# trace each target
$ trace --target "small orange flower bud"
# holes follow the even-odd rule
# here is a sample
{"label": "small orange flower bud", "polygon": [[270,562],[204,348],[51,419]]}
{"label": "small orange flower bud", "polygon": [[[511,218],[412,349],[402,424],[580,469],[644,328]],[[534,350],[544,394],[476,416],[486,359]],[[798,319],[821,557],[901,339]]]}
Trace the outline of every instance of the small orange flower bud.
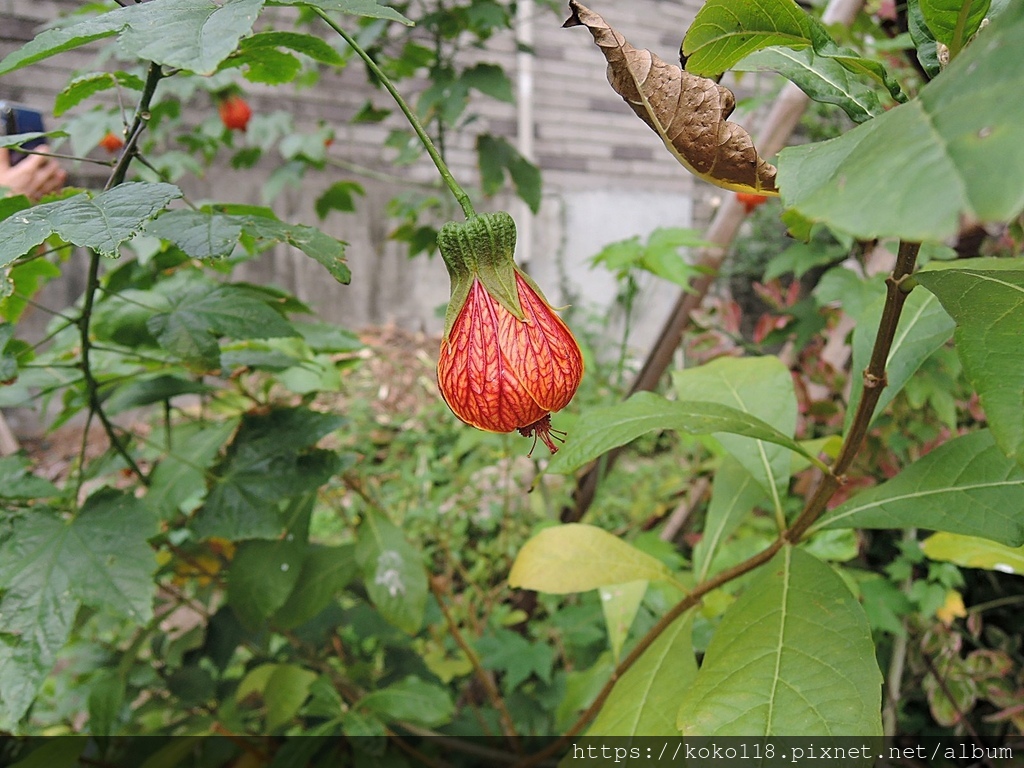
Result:
{"label": "small orange flower bud", "polygon": [[736,197],[744,208],[746,213],[749,214],[755,209],[768,201],[768,196],[753,193],[737,192]]}
{"label": "small orange flower bud", "polygon": [[512,261],[515,237],[514,223],[506,214],[478,216],[463,225],[446,225],[438,241],[453,280],[452,297],[438,364],[438,384],[445,401],[459,419],[482,430],[505,433],[519,430],[522,435],[539,437],[553,453],[556,449],[551,434],[550,413],[566,407],[582,379],[583,365],[582,353],[570,330],[548,304],[537,287]]}

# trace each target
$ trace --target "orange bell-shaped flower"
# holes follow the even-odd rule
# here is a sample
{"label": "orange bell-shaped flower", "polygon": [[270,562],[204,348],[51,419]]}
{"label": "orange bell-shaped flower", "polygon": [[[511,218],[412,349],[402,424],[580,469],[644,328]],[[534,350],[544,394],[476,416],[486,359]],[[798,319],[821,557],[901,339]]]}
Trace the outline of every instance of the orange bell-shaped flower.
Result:
{"label": "orange bell-shaped flower", "polygon": [[569,329],[548,304],[536,284],[514,265],[515,226],[510,216],[500,213],[473,217],[464,224],[450,223],[440,230],[439,245],[452,279],[452,293],[438,365],[438,384],[445,401],[459,419],[482,430],[505,433],[519,430],[522,435],[539,437],[553,453],[557,450],[551,436],[550,414],[567,406],[582,379],[583,365],[581,350]]}

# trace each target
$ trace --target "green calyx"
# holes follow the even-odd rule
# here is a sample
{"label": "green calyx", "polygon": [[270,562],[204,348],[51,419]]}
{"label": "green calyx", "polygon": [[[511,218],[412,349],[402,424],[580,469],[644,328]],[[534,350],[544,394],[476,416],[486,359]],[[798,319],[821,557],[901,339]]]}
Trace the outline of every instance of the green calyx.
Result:
{"label": "green calyx", "polygon": [[489,295],[520,320],[525,319],[519,300],[515,276],[517,269],[514,262],[516,231],[514,220],[508,213],[498,212],[471,216],[464,222],[447,222],[438,233],[438,246],[451,278],[451,296],[446,314],[444,335],[445,339],[466,301],[474,279],[479,280]]}

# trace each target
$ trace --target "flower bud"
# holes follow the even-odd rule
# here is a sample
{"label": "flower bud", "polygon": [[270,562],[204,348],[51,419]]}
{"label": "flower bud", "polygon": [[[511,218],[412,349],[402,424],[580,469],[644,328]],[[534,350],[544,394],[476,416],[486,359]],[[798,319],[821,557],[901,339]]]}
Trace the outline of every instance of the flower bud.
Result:
{"label": "flower bud", "polygon": [[553,453],[557,450],[551,438],[550,413],[565,408],[575,393],[583,374],[582,352],[569,329],[548,304],[536,284],[514,265],[515,227],[510,215],[500,213],[475,216],[463,224],[449,223],[439,233],[439,246],[452,280],[452,291],[438,365],[438,383],[443,397],[458,418],[482,430],[505,433],[515,431],[541,438]]}

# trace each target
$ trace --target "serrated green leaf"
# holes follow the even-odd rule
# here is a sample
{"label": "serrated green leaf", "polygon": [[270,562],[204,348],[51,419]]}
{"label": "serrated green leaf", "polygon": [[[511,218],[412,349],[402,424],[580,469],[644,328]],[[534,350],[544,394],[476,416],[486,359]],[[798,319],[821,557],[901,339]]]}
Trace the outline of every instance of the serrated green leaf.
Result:
{"label": "serrated green leaf", "polygon": [[[1006,94],[1024,90],[1024,69],[1017,66],[1018,52],[1024,47],[1024,3],[1011,4],[938,78],[927,84],[913,101],[899,106],[833,140],[784,150],[779,155],[779,184],[785,203],[806,217],[863,239],[895,237],[910,241],[941,241],[957,234],[963,221],[1001,222],[1014,218],[1024,207],[1024,145],[1019,140],[1019,127],[1024,121],[1024,101],[1006,98]],[[909,168],[912,172],[891,174],[893,167]]]}
{"label": "serrated green leaf", "polygon": [[916,527],[991,538],[1011,546],[1024,545],[1024,520],[1018,512],[1024,505],[1024,468],[1005,456],[988,430],[981,430],[954,439],[935,449],[887,482],[859,493],[845,503],[825,514],[817,527],[896,528]]}
{"label": "serrated green leaf", "polygon": [[690,688],[697,673],[697,666],[691,639],[693,612],[688,611],[674,621],[652,644],[616,683],[608,699],[587,732],[587,736],[652,736],[678,737],[674,715],[681,696]]}
{"label": "serrated green leaf", "polygon": [[168,212],[146,225],[146,234],[172,242],[192,257],[201,259],[229,257],[237,242],[242,230],[241,224],[226,217],[185,209]]}
{"label": "serrated green leaf", "polygon": [[[953,334],[955,323],[936,298],[928,292],[918,290],[911,293],[904,306],[886,363],[886,385],[882,391],[872,421],[882,414],[887,405],[895,398],[928,357],[945,344]],[[851,372],[851,391],[843,431],[848,430],[858,403],[863,393],[863,371],[867,367],[878,331],[885,300],[884,296],[880,296],[859,318],[853,332]]]}
{"label": "serrated green leaf", "polygon": [[245,233],[264,246],[276,243],[285,243],[298,249],[322,265],[339,283],[348,284],[351,278],[351,274],[345,262],[345,243],[330,236],[313,227],[289,224],[278,220],[272,215],[245,215],[238,219]]}
{"label": "serrated green leaf", "polygon": [[180,190],[174,185],[162,183],[128,182],[92,197],[87,192],[55,202],[40,205],[14,214],[0,223],[0,268],[29,252],[53,234],[76,245],[93,249],[105,256],[116,256],[119,245],[133,237],[161,210],[172,200],[181,196]]}
{"label": "serrated green leaf", "polygon": [[175,290],[166,291],[169,307],[166,311],[155,314],[147,320],[146,326],[163,348],[175,355],[188,364],[203,370],[216,369],[220,364],[220,350],[218,339],[224,336],[237,339],[287,337],[299,335],[290,323],[264,301],[241,286],[208,282],[194,278],[175,285]]}
{"label": "serrated green leaf", "polygon": [[307,550],[306,543],[286,540],[271,541],[261,540],[245,541],[239,544],[228,572],[228,602],[244,625],[254,629],[260,627],[266,619],[283,606],[299,582]]}
{"label": "serrated green leaf", "polygon": [[204,0],[161,0],[157,3],[143,3],[120,8],[95,17],[83,19],[76,18],[47,30],[0,62],[0,74],[4,74],[62,52],[117,34],[119,51],[127,58],[136,58],[207,75],[212,74],[220,63],[235,50],[240,39],[250,31],[263,6],[263,0],[229,0],[222,5]]}
{"label": "serrated green leaf", "polygon": [[948,47],[951,57],[955,57],[963,47],[977,31],[982,21],[989,11],[991,0],[918,0],[918,4],[925,23],[935,39]]}
{"label": "serrated green leaf", "polygon": [[150,577],[157,566],[154,552],[145,540],[156,533],[156,519],[135,497],[104,489],[89,498],[76,517],[67,521],[46,510],[38,509],[11,522],[11,533],[0,545],[0,615],[4,616],[0,638],[0,680],[5,694],[0,701],[0,727],[11,729],[32,702],[38,688],[70,633],[72,623],[81,603],[122,615],[142,625],[151,617],[155,585]]}
{"label": "serrated green leaf", "polygon": [[[776,356],[742,358],[722,357],[699,367],[673,371],[673,388],[683,403],[706,402],[728,406],[765,423],[787,436],[793,435],[796,429],[797,405],[792,377],[788,369]],[[715,433],[716,437],[728,453],[737,459],[771,497],[774,509],[781,510],[788,483],[791,463],[790,452],[783,446],[750,439],[741,435]]]}
{"label": "serrated green leaf", "polygon": [[509,695],[533,675],[549,683],[551,678],[554,655],[551,645],[532,642],[516,632],[505,629],[501,629],[485,635],[474,643],[485,668],[503,672],[502,683],[503,688]]}
{"label": "serrated green leaf", "polygon": [[791,49],[780,47],[772,47],[757,51],[739,62],[732,68],[736,71],[773,71],[790,80],[812,99],[821,103],[837,105],[855,122],[861,123],[883,113],[884,109],[875,91],[851,75],[850,71],[835,59],[817,55],[811,48]]}
{"label": "serrated green leaf", "polygon": [[343,417],[303,409],[278,408],[267,414],[247,414],[225,455],[210,471],[213,477],[206,500],[197,513],[193,525],[197,535],[204,538],[219,537],[233,540],[247,538],[276,538],[283,533],[285,526],[278,507],[282,501],[311,495],[330,478],[339,466],[337,453],[310,448],[322,437],[346,423]]}
{"label": "serrated green leaf", "polygon": [[14,455],[0,458],[0,498],[13,499],[31,499],[51,497],[59,494],[59,490],[49,481],[41,477],[36,476],[31,473],[31,462],[26,456]]}
{"label": "serrated green leaf", "polygon": [[313,618],[331,603],[337,593],[350,583],[356,574],[357,567],[353,544],[334,547],[310,545],[303,559],[301,574],[295,588],[284,603],[274,614],[272,620],[273,625],[282,629],[292,629]]}
{"label": "serrated green leaf", "polygon": [[[1024,355],[1024,269],[983,270],[966,268],[970,261],[958,261],[954,268],[920,272],[917,281],[934,294],[957,323],[955,334],[956,347],[966,375],[977,392],[987,415],[989,427],[1002,450],[1024,466],[1024,367],[1021,363]],[[1023,260],[1015,259],[1014,265],[1024,264]]]}
{"label": "serrated green leaf", "polygon": [[334,11],[352,15],[396,21],[409,26],[413,26],[414,22],[410,20],[392,8],[378,4],[375,0],[274,0],[270,5],[296,5],[314,7],[326,11]]}
{"label": "serrated green leaf", "polygon": [[369,512],[364,516],[357,532],[355,555],[369,597],[383,618],[389,623],[410,635],[418,631],[423,621],[428,590],[426,573],[420,552],[410,545],[400,528],[379,513]]}
{"label": "serrated green leaf", "polygon": [[54,106],[53,115],[59,117],[70,109],[96,93],[119,86],[140,92],[144,86],[142,79],[129,73],[119,71],[117,72],[99,72],[91,73],[74,78],[68,84],[56,97]]}
{"label": "serrated green leaf", "polygon": [[387,721],[408,721],[428,727],[435,727],[449,723],[454,713],[454,705],[447,691],[442,687],[428,683],[416,677],[409,677],[399,682],[368,694],[358,701],[357,706],[361,709],[367,710]]}
{"label": "serrated green leaf", "polygon": [[327,41],[314,35],[283,31],[268,31],[261,32],[244,39],[241,43],[239,50],[244,52],[269,48],[286,48],[304,55],[320,63],[336,66],[341,66],[345,64],[345,60]]}
{"label": "serrated green leaf", "polygon": [[556,594],[579,592],[640,580],[654,581],[671,578],[671,572],[663,563],[603,529],[583,524],[567,524],[544,529],[530,539],[520,550],[509,574],[509,586]]}
{"label": "serrated green leaf", "polygon": [[930,536],[921,543],[921,548],[927,557],[933,560],[949,562],[968,568],[978,568],[1013,574],[1024,575],[1024,546],[1012,548],[985,538],[941,532]]}
{"label": "serrated green leaf", "polygon": [[563,473],[572,472],[611,449],[625,444],[642,435],[655,430],[676,430],[695,435],[727,432],[781,445],[809,458],[805,450],[791,438],[763,421],[738,409],[712,402],[674,402],[654,393],[639,392],[620,404],[586,411],[578,421],[566,443],[552,459],[548,467],[548,472]]}
{"label": "serrated green leaf", "polygon": [[684,737],[709,736],[813,736],[817,738],[848,736],[881,736],[881,678],[865,613],[840,577],[830,568],[802,550],[785,546],[757,575],[745,592],[723,615],[693,683],[683,693],[676,724]]}
{"label": "serrated green leaf", "polygon": [[198,504],[206,494],[206,472],[237,426],[237,420],[232,419],[218,424],[190,424],[179,426],[174,430],[172,447],[151,473],[150,482],[144,502],[163,519],[170,519],[181,512],[181,505],[193,497]]}

